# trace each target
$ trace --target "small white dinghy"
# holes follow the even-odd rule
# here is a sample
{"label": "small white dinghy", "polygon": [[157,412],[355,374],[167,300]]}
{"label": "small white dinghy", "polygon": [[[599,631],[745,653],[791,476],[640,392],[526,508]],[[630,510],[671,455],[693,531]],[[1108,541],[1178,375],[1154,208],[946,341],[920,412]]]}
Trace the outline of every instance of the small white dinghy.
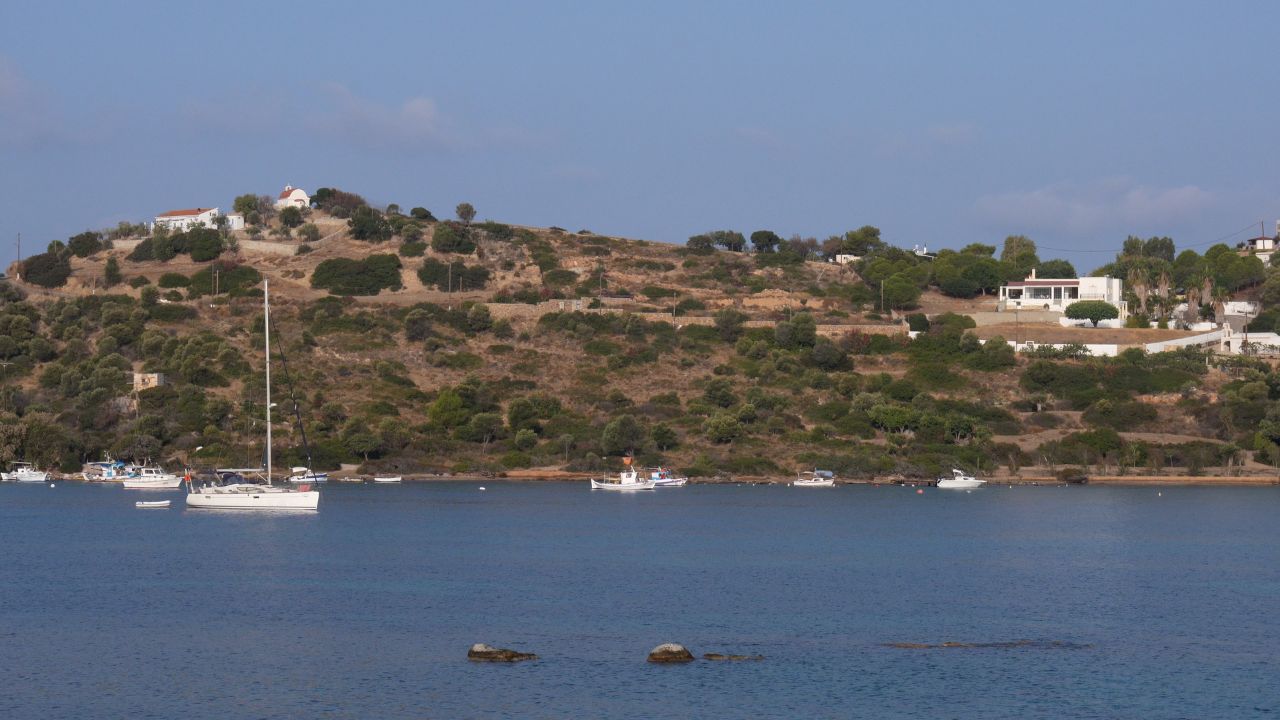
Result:
{"label": "small white dinghy", "polygon": [[161,509],[170,507],[170,500],[164,500],[160,501],[139,501],[135,502],[135,507],[143,509]]}
{"label": "small white dinghy", "polygon": [[402,483],[402,476],[396,475],[398,476],[376,476],[372,479],[374,483]]}

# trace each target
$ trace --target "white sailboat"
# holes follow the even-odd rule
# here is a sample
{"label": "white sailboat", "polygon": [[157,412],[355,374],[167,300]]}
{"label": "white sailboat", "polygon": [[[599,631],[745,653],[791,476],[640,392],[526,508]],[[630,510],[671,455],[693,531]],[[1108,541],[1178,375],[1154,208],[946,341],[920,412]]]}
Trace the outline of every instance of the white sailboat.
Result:
{"label": "white sailboat", "polygon": [[208,484],[198,488],[190,487],[186,501],[188,507],[214,509],[317,510],[320,493],[306,484],[294,487],[272,485],[272,444],[271,411],[269,298],[268,283],[264,278],[263,284],[264,298],[264,333],[266,357],[266,471],[263,482],[241,482],[219,485]]}
{"label": "white sailboat", "polygon": [[39,483],[47,482],[48,477],[48,473],[44,471],[38,471],[31,463],[23,462],[12,462],[10,472],[0,473],[0,480],[12,482]]}
{"label": "white sailboat", "polygon": [[137,476],[125,477],[122,481],[123,487],[127,489],[174,489],[180,487],[183,478],[175,474],[166,472],[162,468],[151,466],[143,466]]}
{"label": "white sailboat", "polygon": [[952,477],[942,477],[937,480],[937,487],[943,489],[969,489],[978,488],[985,484],[986,480],[980,480],[973,476],[965,474],[961,469],[952,468]]}

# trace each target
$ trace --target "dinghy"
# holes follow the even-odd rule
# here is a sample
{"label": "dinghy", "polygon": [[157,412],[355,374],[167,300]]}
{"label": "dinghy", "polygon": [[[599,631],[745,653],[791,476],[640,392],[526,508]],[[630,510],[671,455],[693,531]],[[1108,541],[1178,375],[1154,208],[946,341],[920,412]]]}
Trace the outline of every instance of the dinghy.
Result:
{"label": "dinghy", "polygon": [[145,509],[155,509],[168,508],[170,505],[170,500],[163,500],[161,501],[141,501],[135,502],[135,507]]}

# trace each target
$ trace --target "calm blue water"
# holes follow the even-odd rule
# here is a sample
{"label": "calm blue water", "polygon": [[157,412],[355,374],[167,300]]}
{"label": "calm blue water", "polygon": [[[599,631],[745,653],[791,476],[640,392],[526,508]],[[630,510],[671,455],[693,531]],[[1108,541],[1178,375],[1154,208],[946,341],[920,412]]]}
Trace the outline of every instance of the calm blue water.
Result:
{"label": "calm blue water", "polygon": [[[491,484],[481,493],[474,484],[325,487],[320,513],[289,516],[182,510],[180,495],[71,484],[0,487],[0,717],[283,718],[657,717],[848,718],[1248,718],[1280,715],[1280,488],[1184,489],[1073,487],[986,488],[972,493],[883,488],[691,487],[631,495],[591,492],[581,484]],[[765,662],[651,666],[643,661],[651,646],[680,641],[696,652],[763,653]],[[507,666],[468,663],[464,654],[473,641],[537,652],[541,661]],[[890,642],[1000,642],[1021,639],[1090,646],[908,650],[883,647]],[[175,499],[172,511],[138,511],[131,504],[142,497]]]}

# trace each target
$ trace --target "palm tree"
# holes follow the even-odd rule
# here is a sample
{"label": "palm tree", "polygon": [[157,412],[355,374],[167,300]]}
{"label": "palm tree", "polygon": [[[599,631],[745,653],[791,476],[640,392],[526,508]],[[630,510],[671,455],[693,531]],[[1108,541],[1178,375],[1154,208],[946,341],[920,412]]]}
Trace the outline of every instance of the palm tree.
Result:
{"label": "palm tree", "polygon": [[1146,314],[1147,310],[1147,300],[1150,289],[1149,286],[1149,278],[1145,268],[1139,267],[1134,267],[1128,274],[1127,280],[1138,300],[1140,313]]}
{"label": "palm tree", "polygon": [[1159,302],[1161,317],[1165,317],[1170,306],[1170,292],[1171,278],[1168,270],[1161,270],[1160,274],[1157,280],[1157,291]]}
{"label": "palm tree", "polygon": [[1215,323],[1220,325],[1225,321],[1226,302],[1230,300],[1230,293],[1225,286],[1218,286],[1213,288],[1212,295],[1213,307],[1215,318]]}
{"label": "palm tree", "polygon": [[1201,287],[1202,287],[1201,277],[1192,277],[1188,283],[1186,291],[1186,299],[1187,307],[1184,317],[1184,323],[1191,325],[1198,320],[1198,314],[1200,305],[1202,301]]}

